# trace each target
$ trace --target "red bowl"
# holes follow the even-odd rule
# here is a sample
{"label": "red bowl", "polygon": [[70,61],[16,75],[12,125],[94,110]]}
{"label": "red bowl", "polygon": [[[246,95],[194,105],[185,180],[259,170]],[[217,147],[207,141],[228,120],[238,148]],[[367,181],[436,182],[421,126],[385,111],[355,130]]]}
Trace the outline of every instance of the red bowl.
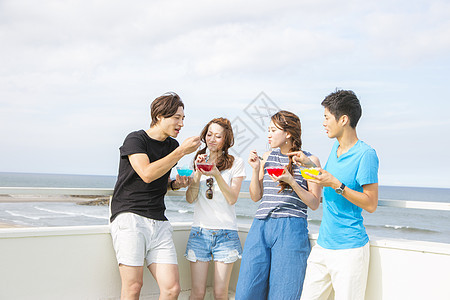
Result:
{"label": "red bowl", "polygon": [[213,164],[205,163],[198,163],[196,164],[198,168],[199,170],[200,168],[200,170],[208,172],[212,170],[213,166]]}
{"label": "red bowl", "polygon": [[284,170],[284,167],[269,167],[267,168],[266,168],[269,175],[276,176],[281,176]]}

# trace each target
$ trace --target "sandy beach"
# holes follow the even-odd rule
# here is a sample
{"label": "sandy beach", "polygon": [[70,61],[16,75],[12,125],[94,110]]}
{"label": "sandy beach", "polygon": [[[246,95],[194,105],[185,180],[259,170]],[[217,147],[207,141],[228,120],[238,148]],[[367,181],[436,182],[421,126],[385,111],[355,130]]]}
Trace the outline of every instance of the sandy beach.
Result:
{"label": "sandy beach", "polygon": [[23,226],[15,225],[17,224],[4,223],[0,222],[0,229],[3,228],[23,228]]}

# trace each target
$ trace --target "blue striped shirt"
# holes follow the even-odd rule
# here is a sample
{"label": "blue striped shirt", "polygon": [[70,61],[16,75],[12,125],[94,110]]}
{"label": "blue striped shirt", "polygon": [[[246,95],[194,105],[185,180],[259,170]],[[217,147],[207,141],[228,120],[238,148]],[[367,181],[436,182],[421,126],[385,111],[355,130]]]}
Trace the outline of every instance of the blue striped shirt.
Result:
{"label": "blue striped shirt", "polygon": [[[307,206],[290,187],[283,190],[282,192],[278,193],[281,187],[271,179],[267,172],[267,167],[282,166],[287,166],[289,163],[289,157],[281,153],[280,149],[278,148],[271,152],[264,166],[263,189],[263,197],[256,213],[255,218],[260,219],[264,219],[268,217],[276,218],[289,217],[296,217],[307,218]],[[297,183],[306,190],[308,190],[308,185],[306,180],[301,176],[300,169],[297,165],[293,164],[293,175]],[[311,156],[311,153],[303,151],[307,156]]]}

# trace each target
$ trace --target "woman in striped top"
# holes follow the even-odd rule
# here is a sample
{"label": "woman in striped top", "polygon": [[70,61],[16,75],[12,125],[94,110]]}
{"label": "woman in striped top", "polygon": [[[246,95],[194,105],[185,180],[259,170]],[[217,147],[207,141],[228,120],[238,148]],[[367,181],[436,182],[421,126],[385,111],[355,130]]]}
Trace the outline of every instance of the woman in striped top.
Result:
{"label": "woman in striped top", "polygon": [[[300,119],[293,113],[286,111],[281,111],[272,116],[268,134],[269,144],[273,150],[264,154],[261,162],[256,151],[250,151],[249,163],[253,169],[252,179],[250,185],[250,194],[253,201],[261,201],[245,243],[236,292],[236,299],[300,299],[307,261],[310,249],[307,226],[307,206],[316,211],[319,205],[321,194],[321,187],[316,184],[307,182],[301,175],[300,168],[287,153],[302,150]],[[320,167],[319,159],[308,152],[302,151],[303,155],[296,160],[305,166]],[[284,172],[279,176],[268,175],[267,168],[284,166]]]}

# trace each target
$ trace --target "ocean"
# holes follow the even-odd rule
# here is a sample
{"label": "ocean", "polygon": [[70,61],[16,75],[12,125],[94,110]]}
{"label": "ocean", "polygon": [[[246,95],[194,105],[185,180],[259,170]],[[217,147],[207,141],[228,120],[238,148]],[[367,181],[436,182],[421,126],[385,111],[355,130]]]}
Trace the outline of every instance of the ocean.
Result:
{"label": "ocean", "polygon": [[[450,243],[450,211],[423,210],[415,209],[384,207],[380,206],[373,214],[363,211],[364,224],[371,239],[381,238],[417,240],[446,243]],[[0,222],[24,226],[40,227],[44,226],[70,226],[103,225],[108,224],[109,209],[105,206],[87,206],[69,202],[45,202],[39,201],[33,202],[20,202],[20,196],[12,197],[10,202],[0,203]],[[7,187],[51,187],[74,188],[113,188],[116,180],[116,176],[44,174],[10,173],[0,172],[0,186]],[[439,202],[450,203],[450,189],[444,188],[404,187],[398,186],[379,186],[379,199]],[[193,218],[193,206],[185,201],[184,197],[166,196],[166,216],[171,222],[184,221],[191,222]],[[238,223],[251,224],[255,212],[259,204],[247,199],[239,199],[236,205]],[[309,231],[313,233],[318,232],[322,215],[321,206],[317,211],[308,210],[308,217]],[[244,181],[241,190],[248,191],[249,181]],[[40,200],[37,194],[35,199]]]}

